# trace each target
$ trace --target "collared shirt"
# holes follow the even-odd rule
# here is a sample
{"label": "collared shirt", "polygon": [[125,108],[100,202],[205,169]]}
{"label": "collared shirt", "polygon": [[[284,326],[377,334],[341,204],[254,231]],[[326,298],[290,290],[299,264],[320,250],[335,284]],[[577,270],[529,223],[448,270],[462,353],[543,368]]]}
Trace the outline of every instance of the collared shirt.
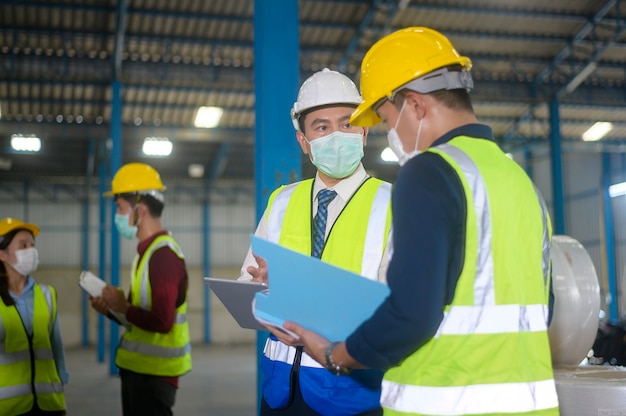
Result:
{"label": "collared shirt", "polygon": [[[16,308],[22,320],[24,327],[30,337],[33,332],[34,300],[34,288],[35,282],[33,278],[29,275],[23,291],[19,296],[10,291],[9,292],[15,303]],[[52,333],[50,337],[51,346],[56,367],[63,384],[68,384],[69,380],[69,374],[66,369],[65,358],[62,339],[58,319],[55,318]]]}
{"label": "collared shirt", "polygon": [[[317,173],[316,175],[313,188],[313,209],[312,215],[315,216],[317,212],[317,195],[320,190],[325,189],[330,189],[335,191],[338,195],[328,204],[328,211],[326,231],[326,237],[334,223],[352,196],[369,176],[360,163],[355,172],[350,176],[339,181],[334,187],[328,188]],[[247,271],[247,267],[252,266],[257,267],[257,263],[253,256],[250,247],[242,266],[240,280],[251,280],[251,276]],[[388,252],[391,244],[387,244],[384,251],[378,276],[378,280],[382,282],[386,282],[386,273],[389,260]],[[267,207],[255,231],[256,236],[267,239],[267,229],[266,225],[268,212]]]}

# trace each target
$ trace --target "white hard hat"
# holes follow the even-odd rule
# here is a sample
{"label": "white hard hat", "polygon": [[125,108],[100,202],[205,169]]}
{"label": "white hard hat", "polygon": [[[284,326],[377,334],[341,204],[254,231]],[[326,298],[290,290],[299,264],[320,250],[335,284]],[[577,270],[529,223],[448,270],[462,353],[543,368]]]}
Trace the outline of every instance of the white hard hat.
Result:
{"label": "white hard hat", "polygon": [[339,72],[326,68],[321,71],[315,73],[305,80],[300,89],[297,100],[294,104],[291,113],[292,122],[296,130],[300,130],[299,124],[298,120],[302,113],[313,108],[330,104],[358,106],[363,100],[358,90],[353,81]]}

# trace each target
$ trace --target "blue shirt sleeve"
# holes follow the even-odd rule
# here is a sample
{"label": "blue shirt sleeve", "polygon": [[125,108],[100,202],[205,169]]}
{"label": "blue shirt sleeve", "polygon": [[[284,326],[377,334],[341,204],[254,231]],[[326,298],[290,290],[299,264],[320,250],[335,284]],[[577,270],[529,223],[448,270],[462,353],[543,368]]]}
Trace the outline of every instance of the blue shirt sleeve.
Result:
{"label": "blue shirt sleeve", "polygon": [[463,262],[463,248],[466,208],[462,185],[456,172],[438,155],[430,152],[418,155],[400,169],[392,196],[393,228],[393,252],[387,273],[390,295],[380,306],[372,317],[359,326],[346,340],[348,352],[359,362],[371,368],[385,369],[397,364],[430,339],[435,333],[443,317],[444,306],[451,302]]}
{"label": "blue shirt sleeve", "polygon": [[60,329],[58,317],[58,313],[56,314],[52,332],[50,338],[51,346],[56,367],[60,377],[64,385],[67,385],[69,382],[69,374],[67,370],[66,365],[63,343]]}

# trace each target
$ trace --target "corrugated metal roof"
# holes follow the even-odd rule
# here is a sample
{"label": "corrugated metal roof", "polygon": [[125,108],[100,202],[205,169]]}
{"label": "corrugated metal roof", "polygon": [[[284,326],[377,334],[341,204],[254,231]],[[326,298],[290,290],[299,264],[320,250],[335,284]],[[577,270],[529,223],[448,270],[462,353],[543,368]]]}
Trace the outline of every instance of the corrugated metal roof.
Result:
{"label": "corrugated metal roof", "polygon": [[[322,68],[342,69],[358,82],[359,63],[370,45],[385,34],[405,26],[423,25],[438,29],[448,37],[462,54],[471,58],[476,86],[472,94],[477,116],[491,125],[504,147],[531,145],[547,141],[549,130],[549,112],[546,103],[558,93],[560,101],[561,131],[564,140],[579,141],[583,131],[595,120],[612,121],[616,125],[606,138],[613,145],[626,141],[626,25],[619,9],[621,1],[557,0],[527,0],[519,3],[505,0],[371,0],[303,0],[299,2],[300,17],[301,79]],[[250,0],[129,0],[121,55],[122,109],[124,160],[144,160],[163,170],[163,176],[186,177],[188,163],[210,164],[222,145],[232,146],[221,179],[252,181],[254,161],[254,2]],[[102,149],[110,131],[117,2],[113,0],[17,1],[0,1],[0,147],[3,157],[12,159],[11,171],[0,173],[0,178],[29,175],[86,175],[90,145]],[[373,128],[366,149],[365,166],[386,179],[393,179],[394,168],[380,164],[378,154],[386,144],[384,127]],[[10,151],[10,135],[17,132],[39,134],[46,140],[45,150],[35,158]],[[167,136],[174,142],[176,150],[169,159],[145,159],[140,150],[145,136]],[[193,128],[193,121],[198,106],[215,105],[225,109],[219,128],[211,130]],[[589,64],[596,67],[573,92],[565,91],[565,86]],[[303,172],[310,172],[310,166],[305,162]],[[595,144],[589,151],[603,149]]]}

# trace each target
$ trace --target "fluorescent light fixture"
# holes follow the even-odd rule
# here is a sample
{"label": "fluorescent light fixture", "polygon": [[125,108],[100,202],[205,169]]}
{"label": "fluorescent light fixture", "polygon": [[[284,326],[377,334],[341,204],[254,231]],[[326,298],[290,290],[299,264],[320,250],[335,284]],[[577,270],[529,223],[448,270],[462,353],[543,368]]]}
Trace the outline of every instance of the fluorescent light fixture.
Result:
{"label": "fluorescent light fixture", "polygon": [[388,147],[387,147],[382,151],[380,156],[383,161],[388,162],[398,162],[398,159],[394,152]]}
{"label": "fluorescent light fixture", "polygon": [[194,123],[195,127],[202,128],[212,128],[218,125],[223,114],[223,109],[219,107],[205,106],[200,106],[197,111]]}
{"label": "fluorescent light fixture", "polygon": [[31,135],[13,134],[11,137],[11,145],[13,149],[17,151],[30,152],[39,152],[41,148],[41,140],[37,136]]}
{"label": "fluorescent light fixture", "polygon": [[173,146],[169,139],[165,137],[147,137],[144,141],[142,151],[143,149],[143,153],[149,156],[168,156],[171,154]]}
{"label": "fluorescent light fixture", "polygon": [[572,93],[597,67],[596,62],[589,62],[566,86],[565,88],[568,93]]}
{"label": "fluorescent light fixture", "polygon": [[198,164],[194,163],[195,164],[190,164],[188,167],[188,175],[192,178],[200,178],[204,176],[204,167],[202,164]]}
{"label": "fluorescent light fixture", "polygon": [[609,186],[609,194],[611,197],[615,197],[619,196],[626,195],[626,182],[623,182],[615,184]]}
{"label": "fluorescent light fixture", "polygon": [[583,133],[582,137],[583,141],[595,141],[599,140],[605,136],[609,132],[612,130],[613,126],[612,122],[595,122],[589,129]]}

